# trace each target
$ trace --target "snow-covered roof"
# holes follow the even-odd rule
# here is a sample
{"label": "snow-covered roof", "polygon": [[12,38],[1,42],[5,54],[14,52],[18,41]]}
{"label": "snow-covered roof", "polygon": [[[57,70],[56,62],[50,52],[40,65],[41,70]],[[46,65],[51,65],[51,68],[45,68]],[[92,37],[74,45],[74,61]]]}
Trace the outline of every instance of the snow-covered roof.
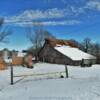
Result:
{"label": "snow-covered roof", "polygon": [[76,60],[89,59],[96,59],[96,57],[82,51],[77,48],[75,48],[68,46],[59,46],[61,47],[57,46],[53,48],[57,49],[56,50],[68,57],[72,59],[72,60]]}

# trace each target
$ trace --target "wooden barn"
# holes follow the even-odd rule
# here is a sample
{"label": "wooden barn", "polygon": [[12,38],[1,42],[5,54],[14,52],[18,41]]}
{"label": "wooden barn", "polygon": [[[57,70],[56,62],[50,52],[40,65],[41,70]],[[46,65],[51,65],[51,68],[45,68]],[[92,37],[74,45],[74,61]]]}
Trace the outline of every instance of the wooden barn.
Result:
{"label": "wooden barn", "polygon": [[80,65],[84,59],[84,63],[89,64],[91,64],[95,63],[96,59],[97,58],[93,56],[82,51],[77,48],[77,44],[76,46],[72,41],[68,40],[53,39],[47,38],[49,39],[45,39],[45,42],[38,55],[39,59],[39,61],[51,63],[60,64],[75,65]]}

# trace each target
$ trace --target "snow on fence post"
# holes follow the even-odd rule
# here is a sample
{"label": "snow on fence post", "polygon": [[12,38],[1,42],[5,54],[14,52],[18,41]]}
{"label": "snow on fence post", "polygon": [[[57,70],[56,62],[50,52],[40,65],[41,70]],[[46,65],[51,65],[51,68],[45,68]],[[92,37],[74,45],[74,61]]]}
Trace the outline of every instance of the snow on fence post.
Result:
{"label": "snow on fence post", "polygon": [[68,78],[68,69],[66,64],[65,67],[66,78]]}
{"label": "snow on fence post", "polygon": [[10,69],[11,67],[11,85],[13,85],[13,68],[12,63]]}

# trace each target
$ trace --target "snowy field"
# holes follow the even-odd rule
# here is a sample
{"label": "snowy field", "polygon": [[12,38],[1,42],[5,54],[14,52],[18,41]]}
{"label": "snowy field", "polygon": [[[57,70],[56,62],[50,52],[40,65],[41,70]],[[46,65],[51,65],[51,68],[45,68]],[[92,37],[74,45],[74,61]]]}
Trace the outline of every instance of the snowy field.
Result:
{"label": "snowy field", "polygon": [[[14,67],[14,76],[23,76],[21,77],[14,77],[14,85],[10,85],[10,69],[8,69],[4,71],[0,71],[0,100],[100,100],[100,65],[95,65],[91,67],[87,68],[76,67],[72,66],[68,66],[69,73],[69,77],[68,79],[64,78],[60,78],[60,75],[65,75],[64,70],[65,72],[65,67],[62,65],[51,64],[43,63],[37,63],[39,64],[35,64],[33,69],[30,69],[22,67]],[[50,74],[45,74],[48,73]],[[29,75],[30,73],[30,77]]]}

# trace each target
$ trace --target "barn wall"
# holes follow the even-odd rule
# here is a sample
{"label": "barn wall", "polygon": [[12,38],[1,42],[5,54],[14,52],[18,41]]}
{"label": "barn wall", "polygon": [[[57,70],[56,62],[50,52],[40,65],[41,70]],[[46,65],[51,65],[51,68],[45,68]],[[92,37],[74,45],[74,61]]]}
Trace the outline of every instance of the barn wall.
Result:
{"label": "barn wall", "polygon": [[50,45],[49,44],[45,44],[43,48],[41,50],[39,54],[39,60],[45,62],[54,63],[58,64],[62,64],[75,65],[79,65],[80,63],[80,61],[75,62],[77,61],[73,61],[69,58],[62,54],[56,50]]}

